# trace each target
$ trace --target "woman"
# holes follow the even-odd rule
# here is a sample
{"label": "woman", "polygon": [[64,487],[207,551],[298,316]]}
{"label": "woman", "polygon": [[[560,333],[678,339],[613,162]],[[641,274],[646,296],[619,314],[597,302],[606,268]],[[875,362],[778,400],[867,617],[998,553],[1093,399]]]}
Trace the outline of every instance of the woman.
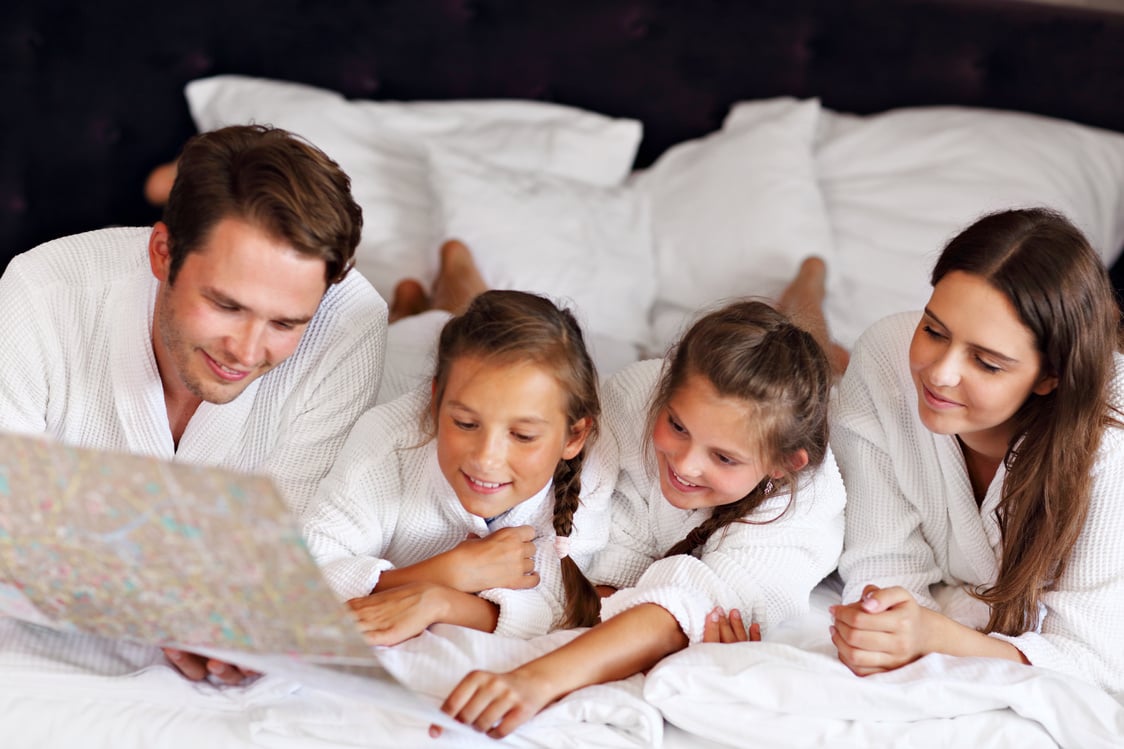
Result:
{"label": "woman", "polygon": [[1063,217],[1046,209],[1008,211],[983,217],[948,243],[932,273],[933,294],[923,313],[896,315],[877,324],[860,339],[840,388],[833,415],[832,442],[847,487],[846,541],[839,569],[846,587],[831,632],[841,660],[859,675],[892,670],[931,652],[1003,658],[1058,670],[1092,680],[1113,692],[1124,688],[1124,496],[1124,452],[1118,419],[1124,388],[1117,334],[1119,314],[1105,268],[1082,234]]}

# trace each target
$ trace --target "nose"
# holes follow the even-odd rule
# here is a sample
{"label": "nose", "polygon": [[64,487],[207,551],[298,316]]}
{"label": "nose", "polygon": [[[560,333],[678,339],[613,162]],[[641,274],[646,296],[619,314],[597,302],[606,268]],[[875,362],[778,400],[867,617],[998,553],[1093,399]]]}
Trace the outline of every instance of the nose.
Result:
{"label": "nose", "polygon": [[506,458],[506,446],[505,433],[500,430],[488,430],[480,434],[471,455],[472,465],[474,469],[484,473],[495,470],[503,466]]}
{"label": "nose", "polygon": [[263,364],[266,358],[265,349],[266,328],[267,324],[263,321],[249,320],[229,336],[227,344],[227,350],[239,366],[249,369]]}
{"label": "nose", "polygon": [[959,382],[960,377],[959,370],[959,359],[955,350],[950,347],[931,363],[927,369],[928,379],[933,386],[942,387],[955,387]]}
{"label": "nose", "polygon": [[693,445],[681,451],[676,457],[676,471],[685,478],[694,478],[701,475],[704,456],[701,449],[696,449]]}

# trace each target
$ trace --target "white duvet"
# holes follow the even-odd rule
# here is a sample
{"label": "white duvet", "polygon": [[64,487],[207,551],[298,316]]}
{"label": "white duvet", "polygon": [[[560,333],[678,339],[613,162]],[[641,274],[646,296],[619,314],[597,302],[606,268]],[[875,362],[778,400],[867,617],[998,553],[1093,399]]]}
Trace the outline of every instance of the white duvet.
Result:
{"label": "white duvet", "polygon": [[[663,661],[646,676],[580,690],[550,708],[502,744],[520,747],[693,747],[697,746],[780,747],[811,746],[842,747],[1115,747],[1124,745],[1124,706],[1106,692],[1061,674],[998,660],[930,656],[893,673],[858,679],[837,662],[827,634],[827,606],[838,597],[825,585],[814,592],[812,614],[778,628],[769,642],[738,645],[696,645]],[[113,747],[326,749],[330,747],[427,747],[496,746],[496,742],[465,732],[430,740],[425,710],[398,709],[372,697],[310,688],[283,677],[267,676],[244,688],[187,683],[166,665],[157,649],[0,621],[0,734],[7,749]],[[529,641],[513,640],[441,624],[420,637],[384,652],[384,665],[434,707],[470,668],[508,669],[569,640],[576,632],[559,632]]]}

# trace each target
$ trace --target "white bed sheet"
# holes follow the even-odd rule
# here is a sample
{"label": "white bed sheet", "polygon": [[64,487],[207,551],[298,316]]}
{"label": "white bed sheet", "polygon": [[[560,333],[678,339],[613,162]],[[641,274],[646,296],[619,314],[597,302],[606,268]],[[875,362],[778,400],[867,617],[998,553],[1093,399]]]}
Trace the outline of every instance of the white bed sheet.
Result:
{"label": "white bed sheet", "polygon": [[[694,646],[664,661],[647,676],[578,691],[545,712],[502,744],[520,747],[686,748],[829,746],[1107,747],[1124,745],[1124,705],[1090,685],[1053,672],[995,660],[929,657],[889,675],[858,680],[837,662],[827,636],[827,610],[838,594],[825,584],[814,593],[812,613],[781,628],[766,644]],[[326,749],[330,747],[496,746],[494,741],[468,734],[430,740],[425,719],[363,697],[304,687],[288,679],[268,675],[243,688],[189,683],[167,667],[158,649],[51,631],[0,620],[0,731],[5,748],[113,747]],[[386,666],[435,706],[470,668],[507,669],[575,637],[575,631],[558,632],[530,641],[513,640],[441,624],[419,637],[384,653]]]}

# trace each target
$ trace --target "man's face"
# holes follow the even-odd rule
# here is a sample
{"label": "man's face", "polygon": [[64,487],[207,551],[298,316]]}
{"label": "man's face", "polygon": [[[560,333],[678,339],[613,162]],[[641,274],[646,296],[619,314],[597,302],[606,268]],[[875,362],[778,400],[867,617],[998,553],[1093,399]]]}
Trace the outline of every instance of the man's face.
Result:
{"label": "man's face", "polygon": [[292,355],[326,291],[325,261],[305,255],[238,218],[224,218],[217,223],[200,249],[187,255],[173,283],[168,283],[169,259],[167,226],[157,222],[150,239],[149,254],[153,273],[161,282],[156,301],[152,344],[167,398],[193,398],[218,404],[231,402],[253,381]]}

